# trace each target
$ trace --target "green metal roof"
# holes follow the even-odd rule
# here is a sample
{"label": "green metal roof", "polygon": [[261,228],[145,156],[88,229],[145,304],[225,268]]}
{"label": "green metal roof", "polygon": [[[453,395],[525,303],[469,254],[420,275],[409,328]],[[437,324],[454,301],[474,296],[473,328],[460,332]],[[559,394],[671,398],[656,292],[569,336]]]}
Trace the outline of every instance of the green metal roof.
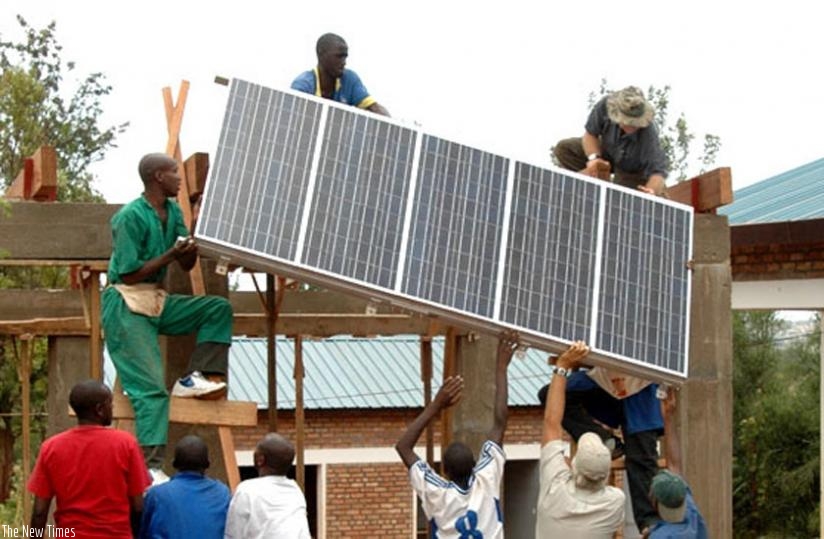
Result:
{"label": "green metal roof", "polygon": [[[421,407],[423,402],[423,386],[420,373],[420,341],[418,336],[397,336],[366,339],[345,336],[303,342],[305,409],[357,409]],[[229,399],[258,402],[260,408],[267,408],[266,339],[235,338],[231,347]],[[514,357],[509,367],[509,403],[513,406],[538,405],[537,390],[548,381],[550,372],[546,362],[547,352],[529,349],[523,358]],[[277,338],[277,397],[279,409],[291,409],[295,407],[294,364],[294,346],[292,340]],[[443,339],[433,339],[433,395],[441,385],[443,361]]]}
{"label": "green metal roof", "polygon": [[719,209],[719,213],[728,216],[731,225],[805,220],[820,218],[824,218],[824,158],[823,158],[735,191],[733,203]]}

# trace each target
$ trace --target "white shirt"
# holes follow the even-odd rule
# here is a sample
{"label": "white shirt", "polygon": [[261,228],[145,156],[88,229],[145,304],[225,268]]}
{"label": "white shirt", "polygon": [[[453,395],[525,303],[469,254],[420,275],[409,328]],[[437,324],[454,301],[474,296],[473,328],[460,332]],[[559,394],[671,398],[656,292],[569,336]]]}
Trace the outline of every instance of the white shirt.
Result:
{"label": "white shirt", "polygon": [[615,531],[623,526],[625,497],[622,491],[609,485],[597,492],[576,489],[571,471],[564,458],[565,441],[553,440],[542,447],[540,458],[540,481],[536,520],[536,539],[555,538],[560,537],[572,539],[611,539]]}
{"label": "white shirt", "polygon": [[434,536],[440,539],[457,539],[463,537],[475,537],[472,531],[480,531],[485,539],[503,538],[503,516],[500,504],[500,494],[505,458],[503,450],[497,443],[488,440],[484,443],[477,463],[469,480],[468,490],[464,490],[452,482],[446,480],[432,470],[426,462],[419,460],[409,468],[411,485],[421,500],[423,509],[428,518],[434,521],[436,528]]}
{"label": "white shirt", "polygon": [[305,497],[296,482],[283,476],[264,476],[243,481],[239,484],[228,509],[224,539],[269,539],[273,538],[294,539],[311,539],[306,513]]}

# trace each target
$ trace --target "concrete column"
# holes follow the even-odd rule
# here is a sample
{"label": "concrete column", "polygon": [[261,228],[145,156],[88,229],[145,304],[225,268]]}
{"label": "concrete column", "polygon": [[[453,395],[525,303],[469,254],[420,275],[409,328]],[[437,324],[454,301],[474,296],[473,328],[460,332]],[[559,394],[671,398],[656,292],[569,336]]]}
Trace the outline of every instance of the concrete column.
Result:
{"label": "concrete column", "polygon": [[456,371],[463,376],[465,383],[463,398],[453,411],[453,440],[465,443],[472,449],[476,457],[492,426],[494,417],[495,367],[498,341],[496,337],[473,335],[460,337],[456,362]]}
{"label": "concrete column", "polygon": [[683,386],[678,420],[681,434],[684,473],[708,526],[710,537],[732,537],[732,409],[733,405],[732,384],[732,335],[730,245],[730,232],[726,216],[698,214],[695,218],[692,292],[690,330],[689,379]]}

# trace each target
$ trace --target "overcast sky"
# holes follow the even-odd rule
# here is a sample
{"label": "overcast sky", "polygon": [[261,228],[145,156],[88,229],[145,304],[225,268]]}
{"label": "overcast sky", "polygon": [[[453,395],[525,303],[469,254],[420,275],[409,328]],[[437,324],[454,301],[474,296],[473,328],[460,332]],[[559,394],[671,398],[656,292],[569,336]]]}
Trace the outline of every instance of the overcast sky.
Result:
{"label": "overcast sky", "polygon": [[64,59],[76,61],[79,75],[102,70],[114,90],[103,102],[106,124],[131,123],[102,163],[95,164],[96,186],[110,202],[127,202],[142,191],[135,164],[144,153],[166,149],[166,128],[161,89],[170,85],[175,96],[183,78],[191,82],[180,141],[184,158],[198,150],[214,155],[228,89],[213,83],[215,75],[241,78],[272,87],[288,87],[294,76],[315,65],[314,44],[319,35],[330,30],[343,36],[351,46],[348,66],[358,72],[372,95],[396,117],[423,125],[427,131],[477,147],[540,164],[550,164],[548,149],[560,138],[581,134],[587,111],[587,96],[605,76],[611,87],[671,85],[671,114],[685,113],[693,132],[719,134],[723,145],[717,165],[731,167],[736,189],[824,156],[822,140],[824,73],[821,67],[823,3],[795,1],[746,3],[714,1],[668,2],[429,1],[391,2],[256,2],[237,0],[229,2],[2,0],[0,30],[3,40],[20,40],[22,35],[13,15],[20,14],[38,29],[55,19]]}

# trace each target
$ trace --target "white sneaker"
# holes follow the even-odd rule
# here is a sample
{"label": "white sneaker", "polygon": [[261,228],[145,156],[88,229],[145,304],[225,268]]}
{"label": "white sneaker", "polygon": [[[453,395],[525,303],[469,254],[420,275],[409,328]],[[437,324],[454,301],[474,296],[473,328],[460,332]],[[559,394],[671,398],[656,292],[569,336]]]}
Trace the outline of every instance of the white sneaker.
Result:
{"label": "white sneaker", "polygon": [[151,486],[156,486],[168,482],[170,479],[166,473],[160,469],[149,469],[150,477],[151,475],[152,482]]}
{"label": "white sneaker", "polygon": [[190,374],[181,378],[174,384],[171,396],[189,398],[203,398],[207,399],[220,397],[226,393],[226,382],[213,382],[207,379],[199,371],[195,371]]}

